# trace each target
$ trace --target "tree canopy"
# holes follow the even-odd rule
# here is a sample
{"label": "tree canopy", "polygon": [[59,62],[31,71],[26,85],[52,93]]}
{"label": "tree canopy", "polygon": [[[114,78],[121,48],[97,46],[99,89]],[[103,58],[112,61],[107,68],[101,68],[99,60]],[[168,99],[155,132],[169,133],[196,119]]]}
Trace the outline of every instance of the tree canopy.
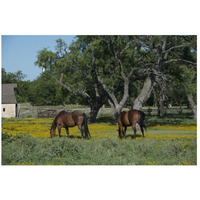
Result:
{"label": "tree canopy", "polygon": [[94,35],[90,36],[77,36],[72,45],[68,46],[65,42],[60,39],[56,41],[57,45],[54,53],[45,49],[41,50],[38,54],[37,65],[51,71],[52,75],[57,83],[75,95],[83,97],[90,106],[94,116],[94,120],[99,108],[108,101],[113,109],[113,114],[116,119],[126,103],[132,98],[132,107],[136,109],[141,109],[150,96],[154,92],[159,110],[161,116],[164,104],[175,91],[172,88],[176,82],[177,86],[184,80],[184,85],[181,90],[185,97],[189,96],[194,98],[196,85],[196,36],[134,36],[125,36],[115,35],[97,36]]}
{"label": "tree canopy", "polygon": [[[56,41],[56,46],[54,52],[45,48],[38,52],[35,64],[46,70],[36,80],[30,83],[28,100],[37,105],[51,105],[71,103],[84,103],[91,107],[90,122],[94,122],[99,110],[103,104],[110,104],[112,109],[115,120],[124,106],[128,104],[135,109],[140,109],[145,105],[153,104],[158,106],[159,116],[163,115],[164,106],[169,103],[179,104],[186,103],[193,109],[194,117],[196,117],[196,98],[197,68],[196,64],[197,56],[197,40],[196,36],[174,35],[143,35],[132,36],[112,35],[92,35],[77,36],[71,45],[67,45],[61,38]],[[3,82],[17,81],[21,82],[25,76],[20,71],[14,74],[7,73],[2,68],[2,78]]]}

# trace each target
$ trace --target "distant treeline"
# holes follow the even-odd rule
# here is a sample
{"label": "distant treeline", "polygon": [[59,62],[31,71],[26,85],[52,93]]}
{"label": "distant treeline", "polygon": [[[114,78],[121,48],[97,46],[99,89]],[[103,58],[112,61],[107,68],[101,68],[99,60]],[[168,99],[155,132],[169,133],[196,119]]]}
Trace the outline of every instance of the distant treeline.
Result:
{"label": "distant treeline", "polygon": [[[18,103],[23,103],[30,102],[34,106],[52,106],[72,104],[87,105],[87,103],[84,98],[79,97],[74,95],[64,88],[58,83],[53,79],[48,71],[43,72],[36,80],[32,81],[26,81],[23,79],[27,76],[21,72],[23,71],[18,71],[15,73],[6,72],[4,68],[2,68],[2,83],[17,83],[17,87],[15,90],[16,97]],[[188,105],[188,101],[184,95],[180,96],[173,96],[165,103],[166,107],[173,102],[173,106]],[[156,106],[156,98],[153,92],[146,102],[145,102],[144,106]],[[126,102],[127,107],[131,106],[132,99],[134,99],[136,95],[128,97],[131,99]],[[104,103],[108,106],[110,104]],[[137,91],[137,89],[134,90]]]}

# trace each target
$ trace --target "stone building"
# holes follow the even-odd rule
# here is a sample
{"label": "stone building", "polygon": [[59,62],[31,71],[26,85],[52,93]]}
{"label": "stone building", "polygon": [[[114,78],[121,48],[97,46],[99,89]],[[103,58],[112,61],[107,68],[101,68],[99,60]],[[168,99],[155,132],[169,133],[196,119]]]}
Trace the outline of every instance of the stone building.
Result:
{"label": "stone building", "polygon": [[17,84],[2,84],[2,103],[1,110],[3,119],[4,118],[16,117],[17,113],[17,103],[14,91],[14,87],[15,89],[17,86]]}

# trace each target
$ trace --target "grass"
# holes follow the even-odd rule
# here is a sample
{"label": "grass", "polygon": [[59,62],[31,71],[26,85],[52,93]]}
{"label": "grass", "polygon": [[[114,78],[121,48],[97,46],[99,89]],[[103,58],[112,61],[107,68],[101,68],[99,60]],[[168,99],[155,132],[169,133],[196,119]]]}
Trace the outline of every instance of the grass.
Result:
{"label": "grass", "polygon": [[23,135],[13,139],[8,138],[3,142],[2,165],[31,165],[29,164],[37,165],[156,165],[196,165],[196,138],[180,138],[170,139],[166,138],[161,140],[157,139],[120,140],[116,138],[105,138],[93,141],[69,139],[65,137],[52,139],[48,138],[42,140],[38,138],[32,138],[31,136]]}
{"label": "grass", "polygon": [[127,130],[127,138],[122,140],[118,138],[117,130],[118,126],[108,122],[109,116],[106,115],[104,119],[102,115],[98,120],[98,123],[90,124],[89,127],[92,138],[89,140],[84,140],[80,139],[80,133],[77,127],[70,129],[70,138],[68,138],[63,128],[62,132],[62,137],[50,138],[49,128],[53,119],[2,119],[2,164],[5,165],[197,165],[197,130],[196,123],[193,119],[177,118],[173,120],[169,118],[148,118],[148,129],[145,134],[145,138],[141,138],[141,132],[138,130],[136,139],[132,139],[133,132],[130,127]]}

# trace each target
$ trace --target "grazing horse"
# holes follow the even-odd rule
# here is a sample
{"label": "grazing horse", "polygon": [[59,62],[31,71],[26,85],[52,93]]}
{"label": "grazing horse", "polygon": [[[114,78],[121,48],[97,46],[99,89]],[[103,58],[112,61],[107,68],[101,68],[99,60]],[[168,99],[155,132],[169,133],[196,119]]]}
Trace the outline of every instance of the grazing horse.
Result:
{"label": "grazing horse", "polygon": [[[61,135],[61,128],[63,128],[64,127],[69,138],[69,132],[68,127],[71,127],[78,126],[78,127],[81,132],[81,138],[85,138],[89,139],[90,136],[91,138],[88,128],[86,114],[79,110],[76,110],[72,112],[61,111],[55,118],[53,122],[51,127],[50,132],[51,137],[55,137],[56,135],[55,131],[57,127],[58,128],[59,138]],[[84,134],[85,132],[85,136]]]}
{"label": "grazing horse", "polygon": [[[144,138],[144,132],[143,128],[147,129],[144,123],[145,115],[145,113],[139,110],[130,110],[126,112],[126,111],[121,112],[119,116],[118,115],[119,136],[121,138],[122,138],[126,136],[126,130],[128,126],[132,126],[132,128],[134,132],[134,138],[136,138],[136,123],[138,123],[139,124],[141,129],[142,135]],[[124,131],[123,129],[124,126]]]}

